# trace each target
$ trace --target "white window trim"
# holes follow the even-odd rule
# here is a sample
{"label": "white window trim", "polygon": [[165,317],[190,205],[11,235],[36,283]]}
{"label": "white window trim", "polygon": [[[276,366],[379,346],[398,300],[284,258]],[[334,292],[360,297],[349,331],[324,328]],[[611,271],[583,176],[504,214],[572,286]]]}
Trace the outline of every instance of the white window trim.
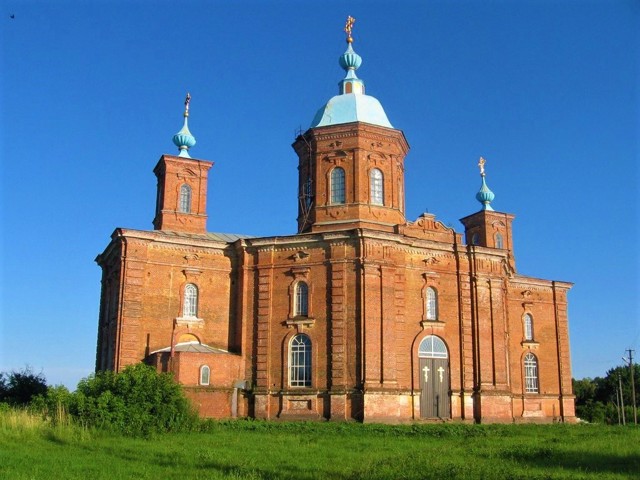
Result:
{"label": "white window trim", "polygon": [[[290,340],[288,346],[289,350],[288,355],[289,386],[293,388],[308,388],[312,386],[312,373],[313,357],[312,359],[313,345],[311,339],[307,334],[296,334]],[[305,339],[304,343],[293,343]]]}

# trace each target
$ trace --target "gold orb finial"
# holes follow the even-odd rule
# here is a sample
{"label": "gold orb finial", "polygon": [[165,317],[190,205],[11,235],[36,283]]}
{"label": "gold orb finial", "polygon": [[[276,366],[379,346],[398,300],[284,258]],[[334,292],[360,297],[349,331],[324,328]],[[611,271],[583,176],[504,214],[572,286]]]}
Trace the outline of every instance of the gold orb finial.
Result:
{"label": "gold orb finial", "polygon": [[347,43],[352,43],[353,39],[351,35],[354,23],[355,23],[355,18],[348,16],[344,29],[344,31],[347,35],[347,40],[346,38]]}

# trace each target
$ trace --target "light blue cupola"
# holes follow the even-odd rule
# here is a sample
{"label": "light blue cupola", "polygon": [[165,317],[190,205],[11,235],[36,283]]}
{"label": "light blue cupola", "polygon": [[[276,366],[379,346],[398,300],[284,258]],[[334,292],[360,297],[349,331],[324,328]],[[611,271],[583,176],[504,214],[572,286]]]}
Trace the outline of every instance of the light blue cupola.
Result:
{"label": "light blue cupola", "polygon": [[356,70],[362,65],[362,59],[353,49],[352,44],[351,29],[355,20],[349,16],[346,27],[348,48],[339,59],[339,63],[346,73],[345,78],[339,82],[339,95],[332,97],[327,104],[318,110],[311,124],[311,128],[356,122],[363,122],[384,127],[393,128],[386,115],[382,106],[378,100],[365,94],[365,83],[357,77]]}
{"label": "light blue cupola", "polygon": [[495,195],[489,188],[486,183],[485,178],[485,173],[484,166],[486,162],[484,158],[481,156],[478,165],[480,168],[480,173],[482,180],[481,188],[476,195],[476,199],[483,205],[482,210],[494,211],[490,204],[494,199]]}
{"label": "light blue cupola", "polygon": [[185,100],[184,123],[182,129],[173,136],[173,142],[179,149],[178,157],[191,158],[188,152],[188,150],[196,144],[196,140],[189,130],[188,126],[189,108],[191,97],[188,92]]}

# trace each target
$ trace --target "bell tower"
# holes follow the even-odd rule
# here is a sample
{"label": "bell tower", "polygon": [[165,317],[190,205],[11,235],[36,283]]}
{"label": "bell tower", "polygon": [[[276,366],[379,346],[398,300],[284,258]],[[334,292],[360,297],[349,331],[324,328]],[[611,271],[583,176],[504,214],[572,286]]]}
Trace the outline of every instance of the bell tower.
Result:
{"label": "bell tower", "polygon": [[191,97],[188,93],[185,101],[184,122],[182,129],[174,135],[173,142],[179,149],[179,156],[163,155],[154,169],[158,181],[157,186],[156,213],[153,221],[154,229],[191,233],[206,233],[206,223],[207,219],[206,202],[208,171],[213,166],[213,162],[195,159],[191,158],[188,151],[197,142],[188,129],[189,106]]}
{"label": "bell tower", "polygon": [[349,16],[345,28],[348,48],[338,61],[347,74],[339,83],[339,94],[330,99],[316,114],[309,129],[297,138],[293,146],[299,158],[299,185],[298,232],[304,232],[359,228],[369,228],[394,232],[394,226],[405,222],[404,181],[404,159],[410,148],[401,130],[393,129],[379,100],[365,94],[365,83],[357,77],[356,72],[363,60],[353,49],[352,27],[355,20]]}
{"label": "bell tower", "polygon": [[473,245],[506,250],[510,252],[511,258],[513,253],[512,230],[512,222],[514,218],[513,214],[497,212],[491,207],[491,203],[496,196],[488,187],[485,179],[486,175],[484,167],[486,162],[484,158],[480,157],[479,163],[481,179],[481,187],[476,195],[476,199],[482,204],[482,209],[474,214],[465,217],[460,220],[463,224],[465,228],[466,245]]}

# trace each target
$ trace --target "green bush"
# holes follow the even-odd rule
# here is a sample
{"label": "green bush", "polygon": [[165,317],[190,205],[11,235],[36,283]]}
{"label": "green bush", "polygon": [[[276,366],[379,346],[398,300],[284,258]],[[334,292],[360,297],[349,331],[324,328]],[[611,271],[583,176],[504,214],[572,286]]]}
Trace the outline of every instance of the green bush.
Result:
{"label": "green bush", "polygon": [[83,380],[79,383],[70,407],[72,415],[84,425],[136,436],[147,436],[152,434],[173,431],[185,431],[193,428],[197,421],[197,416],[184,394],[180,385],[176,383],[171,375],[157,372],[154,368],[143,364],[128,366],[121,373],[107,372],[99,372]]}
{"label": "green bush", "polygon": [[65,386],[60,385],[58,386],[48,387],[46,394],[37,396],[29,403],[29,411],[34,414],[40,414],[54,425],[65,424],[70,424],[70,419],[69,415],[75,404],[75,394],[70,392]]}

